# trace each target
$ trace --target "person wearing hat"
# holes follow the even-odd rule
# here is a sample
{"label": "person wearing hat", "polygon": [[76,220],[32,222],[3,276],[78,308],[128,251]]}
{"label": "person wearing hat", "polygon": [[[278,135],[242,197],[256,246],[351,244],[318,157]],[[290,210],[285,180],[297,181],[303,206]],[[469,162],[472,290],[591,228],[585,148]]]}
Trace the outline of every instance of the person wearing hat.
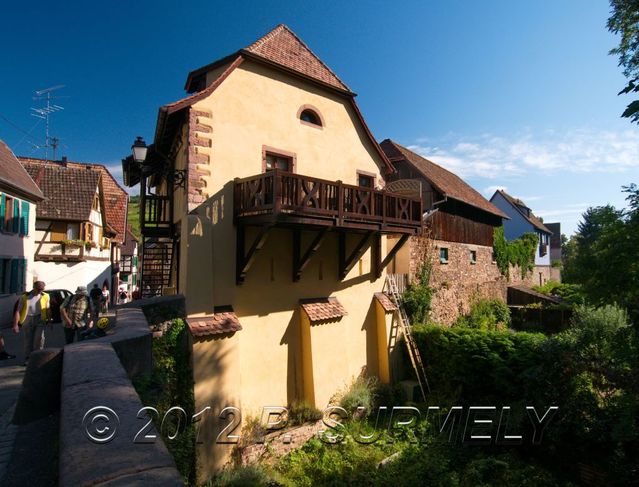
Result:
{"label": "person wearing hat", "polygon": [[23,294],[16,303],[14,310],[13,330],[16,334],[19,333],[19,324],[24,331],[24,342],[25,360],[24,365],[26,365],[33,350],[43,349],[45,341],[44,325],[50,322],[50,316],[49,295],[44,292],[45,287],[45,283],[41,281],[36,281],[31,291]]}
{"label": "person wearing hat", "polygon": [[77,333],[79,339],[81,332],[93,326],[93,322],[91,318],[91,312],[89,300],[89,295],[85,286],[78,286],[74,295],[67,297],[61,305],[60,310],[64,328],[66,344],[72,344]]}

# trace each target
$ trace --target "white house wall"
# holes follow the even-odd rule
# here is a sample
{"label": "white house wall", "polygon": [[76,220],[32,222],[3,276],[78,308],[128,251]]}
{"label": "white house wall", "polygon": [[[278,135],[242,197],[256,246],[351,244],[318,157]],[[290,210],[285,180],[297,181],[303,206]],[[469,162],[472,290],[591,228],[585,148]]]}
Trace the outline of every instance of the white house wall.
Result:
{"label": "white house wall", "polygon": [[[35,233],[36,205],[29,202],[29,212],[28,235],[22,236],[0,232],[0,258],[4,259],[17,258],[23,258],[27,260],[27,267],[25,281],[25,285],[27,290],[31,288],[34,280],[34,269]],[[13,307],[19,295],[20,294],[0,294],[0,328],[10,325],[12,318]],[[12,196],[10,193],[5,194]]]}

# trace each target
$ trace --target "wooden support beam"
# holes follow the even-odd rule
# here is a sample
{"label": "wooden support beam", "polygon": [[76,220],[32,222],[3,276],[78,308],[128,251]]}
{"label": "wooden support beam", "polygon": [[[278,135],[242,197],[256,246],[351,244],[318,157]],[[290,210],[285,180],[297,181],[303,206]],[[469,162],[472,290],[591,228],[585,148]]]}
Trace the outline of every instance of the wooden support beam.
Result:
{"label": "wooden support beam", "polygon": [[263,246],[266,241],[269,230],[273,227],[269,226],[261,227],[248,252],[245,255],[245,227],[241,225],[237,227],[236,248],[236,284],[239,284],[243,283],[247,273],[254,261],[256,254]]}
{"label": "wooden support beam", "polygon": [[403,235],[400,239],[395,245],[384,259],[376,270],[378,279],[380,277],[383,270],[391,261],[396,254],[406,242],[411,235]]}
{"label": "wooden support beam", "polygon": [[373,263],[374,274],[378,279],[381,275],[382,269],[381,264],[382,260],[381,249],[381,240],[382,238],[381,233],[376,233],[374,236],[372,257]]}
{"label": "wooden support beam", "polygon": [[367,249],[367,243],[374,232],[370,232],[365,234],[361,240],[357,244],[348,258],[345,257],[346,253],[346,234],[340,234],[339,251],[339,280],[343,280]]}
{"label": "wooden support beam", "polygon": [[302,272],[307,265],[314,254],[319,248],[323,242],[328,231],[328,228],[324,228],[319,231],[307,249],[303,256],[301,256],[301,232],[296,229],[293,233],[293,281],[296,282],[300,280]]}

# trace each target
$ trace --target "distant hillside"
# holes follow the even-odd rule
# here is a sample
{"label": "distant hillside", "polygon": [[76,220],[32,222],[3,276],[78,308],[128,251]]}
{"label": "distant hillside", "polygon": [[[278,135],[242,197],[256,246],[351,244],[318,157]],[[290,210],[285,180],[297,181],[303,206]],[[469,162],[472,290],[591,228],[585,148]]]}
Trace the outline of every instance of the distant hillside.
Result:
{"label": "distant hillside", "polygon": [[139,196],[130,196],[128,206],[128,223],[131,227],[132,232],[140,243],[142,241],[141,236],[139,218]]}

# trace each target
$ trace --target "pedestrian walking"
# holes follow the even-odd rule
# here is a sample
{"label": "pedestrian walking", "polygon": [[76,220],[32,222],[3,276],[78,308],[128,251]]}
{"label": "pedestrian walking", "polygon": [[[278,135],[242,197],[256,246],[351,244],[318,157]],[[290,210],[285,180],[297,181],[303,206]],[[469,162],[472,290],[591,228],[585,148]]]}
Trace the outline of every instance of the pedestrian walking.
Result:
{"label": "pedestrian walking", "polygon": [[105,281],[105,283],[102,289],[102,312],[107,314],[108,310],[109,303],[110,297],[110,293],[108,287],[108,286]]}
{"label": "pedestrian walking", "polygon": [[126,292],[125,288],[121,287],[119,291],[118,298],[119,304],[123,304],[126,303],[128,297],[128,293]]}
{"label": "pedestrian walking", "polygon": [[90,292],[90,312],[92,316],[92,321],[97,322],[102,304],[103,294],[98,285],[99,284],[94,284]]}
{"label": "pedestrian walking", "polygon": [[50,324],[50,302],[49,295],[44,292],[45,287],[45,283],[41,281],[36,281],[31,291],[22,295],[16,304],[13,323],[13,331],[18,334],[21,326],[24,333],[24,344],[25,360],[24,365],[26,365],[33,350],[38,350],[44,348],[45,340],[45,336],[44,329],[46,324]]}
{"label": "pedestrian walking", "polygon": [[66,344],[72,344],[76,335],[80,340],[80,333],[93,327],[93,321],[91,318],[91,310],[89,296],[86,286],[78,286],[74,295],[67,297],[61,305],[60,310],[63,322]]}

